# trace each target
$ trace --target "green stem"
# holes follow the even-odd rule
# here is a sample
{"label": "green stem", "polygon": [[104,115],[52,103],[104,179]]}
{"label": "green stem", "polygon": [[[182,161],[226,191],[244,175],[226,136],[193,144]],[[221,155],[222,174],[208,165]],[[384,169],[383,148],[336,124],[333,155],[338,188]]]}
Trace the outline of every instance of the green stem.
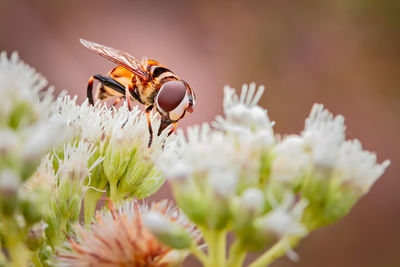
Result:
{"label": "green stem", "polygon": [[222,267],[226,265],[226,257],[225,253],[226,247],[226,231],[221,230],[209,231],[205,230],[207,231],[204,231],[204,236],[206,240],[208,245],[209,261],[207,266],[212,267]]}
{"label": "green stem", "polygon": [[22,242],[10,242],[8,249],[13,267],[25,267],[28,265],[29,253],[29,252]]}
{"label": "green stem", "polygon": [[24,234],[22,233],[23,229],[19,228],[14,218],[1,218],[2,223],[2,227],[1,231],[4,235],[5,246],[4,246],[7,250],[13,267],[26,267],[31,256],[29,251],[24,242],[24,237],[23,239]]}
{"label": "green stem", "polygon": [[277,259],[282,256],[286,254],[287,244],[285,247],[285,241],[288,242],[290,247],[295,247],[300,240],[300,238],[298,237],[293,237],[285,240],[283,239],[280,240],[268,250],[252,263],[248,266],[251,267],[265,267],[267,266]]}
{"label": "green stem", "polygon": [[242,266],[244,260],[246,256],[246,251],[242,248],[239,240],[237,238],[234,243],[232,245],[229,252],[229,258],[227,266],[232,267],[238,267]]}
{"label": "green stem", "polygon": [[92,221],[94,217],[98,200],[102,195],[104,193],[96,191],[93,189],[88,189],[85,194],[84,199],[84,217],[85,225],[88,226]]}
{"label": "green stem", "polygon": [[117,188],[117,185],[118,181],[116,182],[109,181],[110,189],[110,198],[112,202],[117,203],[119,202],[119,196]]}
{"label": "green stem", "polygon": [[32,260],[33,264],[37,267],[43,267],[43,266],[40,259],[39,254],[39,252],[37,251],[35,252],[34,252]]}

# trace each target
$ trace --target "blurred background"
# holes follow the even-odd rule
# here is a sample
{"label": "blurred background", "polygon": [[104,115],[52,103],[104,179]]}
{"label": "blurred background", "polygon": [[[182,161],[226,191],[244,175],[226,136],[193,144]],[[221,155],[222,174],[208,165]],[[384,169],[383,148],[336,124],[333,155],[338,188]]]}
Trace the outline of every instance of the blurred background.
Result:
{"label": "blurred background", "polygon": [[[113,64],[82,47],[78,40],[84,38],[126,51],[139,58],[143,56],[157,60],[173,70],[196,90],[198,102],[194,113],[183,120],[181,127],[212,120],[218,114],[222,113],[222,88],[226,83],[238,89],[244,83],[253,82],[266,85],[267,89],[260,104],[268,109],[270,118],[276,122],[275,131],[282,134],[299,133],[314,102],[322,103],[335,114],[343,114],[346,119],[348,138],[359,138],[366,149],[377,152],[380,162],[388,158],[393,162],[384,175],[373,187],[370,193],[361,199],[349,215],[337,223],[313,232],[296,248],[301,260],[296,264],[284,258],[271,265],[276,267],[349,266],[400,266],[400,169],[399,165],[400,101],[400,0],[375,1],[371,0],[271,1],[161,1],[100,0],[96,1],[27,0],[0,0],[0,50],[18,51],[22,59],[42,73],[58,91],[66,89],[72,94],[78,94],[80,103],[84,100],[87,81],[91,74],[107,72]],[[153,199],[170,197],[168,184]],[[184,266],[199,266],[195,259],[189,259]]]}

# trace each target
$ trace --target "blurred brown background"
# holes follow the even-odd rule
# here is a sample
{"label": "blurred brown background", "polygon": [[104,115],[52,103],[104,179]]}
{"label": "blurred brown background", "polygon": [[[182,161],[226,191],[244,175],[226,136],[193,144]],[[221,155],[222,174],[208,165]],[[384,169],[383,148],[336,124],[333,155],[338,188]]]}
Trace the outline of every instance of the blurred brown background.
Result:
{"label": "blurred brown background", "polygon": [[[297,133],[302,130],[305,118],[314,102],[324,103],[335,114],[342,113],[347,120],[349,138],[359,138],[366,149],[378,152],[379,161],[389,158],[392,164],[366,197],[362,198],[349,215],[337,223],[314,232],[295,249],[301,257],[297,264],[283,258],[272,266],[365,266],[400,266],[400,169],[397,163],[400,157],[398,140],[400,124],[400,0],[378,1],[369,0],[295,1],[130,1],[126,0],[72,1],[50,0],[40,1],[18,0],[10,1],[0,0],[0,50],[18,51],[24,60],[46,76],[58,90],[66,89],[72,94],[78,94],[80,102],[84,100],[87,81],[92,73],[105,73],[114,65],[82,47],[77,40],[81,37],[127,51],[140,58],[144,56],[158,60],[189,82],[196,91],[199,100],[195,112],[184,120],[181,127],[210,120],[222,112],[222,88],[226,83],[238,88],[243,84],[252,81],[266,85],[267,91],[260,104],[269,110],[270,117],[277,122],[275,130],[281,134]],[[153,198],[168,196],[168,185]],[[185,266],[198,266],[196,261],[190,259]]]}

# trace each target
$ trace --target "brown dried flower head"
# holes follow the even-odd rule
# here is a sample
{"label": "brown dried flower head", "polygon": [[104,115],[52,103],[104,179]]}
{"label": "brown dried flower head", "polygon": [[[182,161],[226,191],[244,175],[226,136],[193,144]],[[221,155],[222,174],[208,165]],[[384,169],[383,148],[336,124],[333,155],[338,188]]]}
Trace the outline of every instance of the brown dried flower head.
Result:
{"label": "brown dried flower head", "polygon": [[166,200],[148,205],[144,202],[140,204],[135,201],[126,202],[117,209],[110,203],[107,211],[97,213],[95,222],[91,225],[90,230],[80,225],[75,226],[75,236],[68,238],[68,247],[57,256],[58,266],[95,267],[127,266],[148,267],[178,266],[188,254],[188,250],[177,250],[161,243],[143,222],[142,216],[150,212],[156,212],[164,216],[169,222],[179,225],[189,233],[194,244],[198,244],[201,239],[200,233],[174,205]]}

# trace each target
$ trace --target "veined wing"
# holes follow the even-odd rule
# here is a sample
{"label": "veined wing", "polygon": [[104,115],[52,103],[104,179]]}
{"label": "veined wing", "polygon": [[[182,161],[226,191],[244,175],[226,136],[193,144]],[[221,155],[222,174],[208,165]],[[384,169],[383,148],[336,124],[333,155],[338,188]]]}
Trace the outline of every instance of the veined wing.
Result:
{"label": "veined wing", "polygon": [[142,68],[142,63],[134,57],[127,53],[113,48],[109,47],[93,42],[82,39],[80,39],[80,43],[92,51],[104,57],[138,75],[144,78],[147,78],[147,74]]}

